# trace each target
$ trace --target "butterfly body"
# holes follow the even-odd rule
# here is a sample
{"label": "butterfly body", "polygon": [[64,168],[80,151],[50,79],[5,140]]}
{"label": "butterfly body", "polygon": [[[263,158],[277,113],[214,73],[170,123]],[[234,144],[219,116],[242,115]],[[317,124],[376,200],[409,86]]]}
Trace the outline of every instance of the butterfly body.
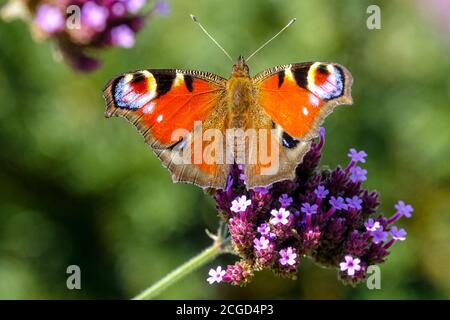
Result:
{"label": "butterfly body", "polygon": [[249,123],[248,119],[249,111],[255,103],[254,87],[250,76],[248,67],[241,55],[238,61],[238,63],[233,66],[233,70],[229,79],[227,80],[225,85],[226,89],[226,99],[225,103],[228,107],[229,112],[228,116],[231,120],[228,127],[243,128]]}
{"label": "butterfly body", "polygon": [[342,66],[332,63],[315,62],[285,65],[265,70],[252,78],[243,57],[239,57],[237,63],[233,66],[231,76],[227,79],[205,72],[186,70],[145,70],[124,74],[110,81],[103,91],[107,105],[106,116],[123,116],[136,126],[163,164],[170,171],[175,182],[190,182],[205,188],[224,188],[232,165],[243,164],[247,188],[264,186],[280,180],[292,178],[296,167],[308,150],[312,139],[318,135],[319,126],[336,105],[352,103],[350,88],[352,81],[350,73]]}

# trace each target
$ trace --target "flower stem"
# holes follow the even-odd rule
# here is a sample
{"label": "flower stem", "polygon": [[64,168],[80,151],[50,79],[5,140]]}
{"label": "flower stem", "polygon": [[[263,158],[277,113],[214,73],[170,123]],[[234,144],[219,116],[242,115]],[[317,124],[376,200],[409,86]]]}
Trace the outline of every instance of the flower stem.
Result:
{"label": "flower stem", "polygon": [[400,218],[401,216],[401,214],[397,212],[398,213],[395,213],[392,217],[387,220],[387,224],[390,224],[394,222]]}
{"label": "flower stem", "polygon": [[203,251],[178,267],[159,280],[141,293],[133,298],[133,300],[149,300],[156,297],[167,288],[204,265],[211,261],[219,255],[228,252],[226,245],[229,241],[229,238],[223,239],[224,233],[221,227],[216,235],[214,237],[214,243]]}

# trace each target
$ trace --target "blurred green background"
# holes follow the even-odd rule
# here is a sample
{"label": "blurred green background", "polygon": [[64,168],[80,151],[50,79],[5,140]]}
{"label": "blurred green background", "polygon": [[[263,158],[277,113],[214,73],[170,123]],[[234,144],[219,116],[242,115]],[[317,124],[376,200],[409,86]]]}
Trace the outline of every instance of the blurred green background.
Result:
{"label": "blurred green background", "polygon": [[[144,30],[138,34],[136,46],[130,50],[116,48],[101,52],[103,68],[89,75],[74,72],[64,64],[55,62],[51,53],[52,43],[34,43],[25,22],[0,23],[0,299],[53,299],[130,298],[211,243],[203,229],[216,229],[218,221],[212,199],[196,186],[172,183],[170,177],[133,127],[118,117],[107,121],[103,116],[104,104],[100,90],[108,80],[119,73],[144,68],[187,68],[209,71],[227,77],[231,70],[231,63],[190,20],[189,14],[193,12],[233,56],[247,55],[280,29],[290,18],[297,17],[297,23],[250,62],[252,74],[270,66],[301,61],[335,61],[348,67],[354,78],[352,107],[340,107],[326,120],[327,138],[322,163],[333,167],[346,161],[349,147],[366,150],[369,156],[365,166],[369,171],[366,187],[381,191],[382,211],[390,215],[398,198],[410,203],[415,207],[413,218],[399,223],[408,230],[408,241],[395,244],[386,263],[382,264],[382,290],[368,290],[364,284],[354,288],[343,286],[337,279],[337,271],[318,268],[310,260],[302,260],[298,281],[277,278],[270,272],[259,272],[252,283],[243,289],[224,285],[208,286],[206,279],[209,268],[234,261],[234,256],[224,256],[199,270],[162,294],[161,298],[177,299],[246,298],[305,299],[318,298],[401,299],[450,298],[450,152],[449,143],[450,107],[450,28],[443,9],[446,1],[330,1],[218,0],[171,1],[171,15],[149,19]],[[82,274],[82,291],[66,289],[66,267],[73,264],[80,265]],[[370,30],[366,28],[367,6],[377,3],[381,9],[382,30]]]}

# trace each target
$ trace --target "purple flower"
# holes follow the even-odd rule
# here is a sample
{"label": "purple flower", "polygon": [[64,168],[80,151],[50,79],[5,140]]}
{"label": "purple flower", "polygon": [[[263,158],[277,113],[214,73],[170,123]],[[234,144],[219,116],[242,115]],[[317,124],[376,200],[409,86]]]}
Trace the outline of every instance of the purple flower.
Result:
{"label": "purple flower", "polygon": [[232,211],[237,213],[244,212],[246,211],[247,207],[251,205],[251,200],[247,200],[247,198],[244,194],[243,196],[239,197],[232,201],[232,205],[230,209]]}
{"label": "purple flower", "polygon": [[224,269],[223,271],[221,266],[219,266],[215,269],[217,270],[211,269],[210,269],[209,273],[208,273],[210,277],[207,278],[208,283],[211,284],[215,283],[215,282],[219,283],[223,281],[223,278],[226,272]]}
{"label": "purple flower", "polygon": [[268,194],[269,190],[268,188],[264,187],[255,187],[253,190],[253,191],[258,193],[262,195],[264,195]]}
{"label": "purple flower", "polygon": [[271,210],[271,214],[273,217],[270,221],[271,224],[276,225],[281,223],[283,225],[287,225],[289,221],[288,219],[290,215],[290,212],[286,210],[284,209],[286,208],[281,208],[278,210],[274,210],[276,209]]}
{"label": "purple flower", "polygon": [[63,14],[59,8],[51,6],[46,4],[42,4],[37,8],[37,12],[34,21],[42,30],[50,34],[58,32],[63,30],[65,25],[65,19]]}
{"label": "purple flower", "polygon": [[400,229],[399,230],[396,226],[392,226],[390,232],[391,230],[391,235],[394,240],[398,240],[402,241],[406,240],[406,237],[407,233],[404,228]]}
{"label": "purple flower", "polygon": [[360,168],[362,167],[356,166],[358,167],[353,167],[349,169],[350,175],[350,180],[356,183],[357,182],[367,181],[366,174],[369,172],[365,169]]}
{"label": "purple flower", "polygon": [[383,227],[381,227],[375,230],[376,231],[371,232],[372,238],[373,243],[378,244],[387,240],[388,236],[388,232],[384,231]]}
{"label": "purple flower", "polygon": [[366,230],[371,232],[375,231],[380,228],[381,228],[381,226],[380,222],[376,221],[375,222],[374,219],[369,218],[365,224]]}
{"label": "purple flower", "polygon": [[365,163],[365,158],[367,155],[368,154],[364,151],[356,151],[356,149],[352,148],[349,151],[348,155],[351,159],[351,161],[355,163],[358,162]]}
{"label": "purple flower", "polygon": [[301,211],[307,215],[312,215],[317,213],[318,206],[315,204],[311,205],[308,203],[303,203],[301,209]]}
{"label": "purple flower", "polygon": [[246,181],[246,177],[244,171],[244,166],[241,164],[238,165],[239,173],[239,179],[244,185],[246,184],[245,179]]}
{"label": "purple flower", "polygon": [[329,193],[329,192],[325,187],[320,185],[314,191],[315,194],[317,198],[322,199],[326,198],[326,197]]}
{"label": "purple flower", "polygon": [[278,260],[280,264],[284,266],[287,265],[292,266],[296,264],[296,261],[297,255],[293,249],[292,247],[288,247],[288,248],[280,250],[279,254],[281,258]]}
{"label": "purple flower", "polygon": [[155,5],[153,9],[153,12],[158,15],[164,16],[170,14],[170,8],[167,2],[162,0],[158,0]]}
{"label": "purple flower", "polygon": [[293,199],[286,194],[282,194],[282,195],[279,199],[280,204],[281,202],[282,207],[286,207],[285,208],[291,205],[293,201]]}
{"label": "purple flower", "polygon": [[130,48],[134,46],[135,40],[135,36],[134,32],[128,25],[124,24],[122,24],[111,29],[110,33],[111,35],[111,43],[114,45],[119,46],[125,48]]}
{"label": "purple flower", "polygon": [[342,272],[347,271],[347,274],[350,276],[354,276],[356,271],[357,271],[361,270],[360,261],[360,259],[358,258],[354,258],[350,255],[346,255],[345,257],[345,261],[340,263],[340,269]]}
{"label": "purple flower", "polygon": [[127,0],[126,3],[126,7],[128,12],[135,14],[143,7],[147,0]]}
{"label": "purple flower", "polygon": [[325,134],[325,129],[324,127],[320,127],[319,130],[319,135],[321,138],[321,140],[324,140]]}
{"label": "purple flower", "polygon": [[105,30],[107,20],[109,15],[109,10],[105,7],[98,5],[93,1],[89,1],[84,4],[81,10],[81,20],[84,25],[99,32]]}
{"label": "purple flower", "polygon": [[124,3],[122,2],[116,2],[112,5],[111,10],[112,14],[118,17],[119,17],[123,16],[126,12],[126,7]]}
{"label": "purple flower", "polygon": [[348,208],[352,208],[357,210],[361,210],[362,208],[361,203],[362,205],[362,201],[358,196],[354,196],[351,198],[346,198],[346,200]]}
{"label": "purple flower", "polygon": [[262,235],[267,236],[265,235],[269,235],[270,231],[270,229],[269,225],[268,225],[264,223],[262,224],[257,228],[257,232],[258,232]]}
{"label": "purple flower", "polygon": [[347,206],[345,203],[344,199],[341,197],[335,198],[333,195],[328,202],[337,210],[347,210],[348,207]]}
{"label": "purple flower", "polygon": [[[375,265],[383,262],[389,253],[387,249],[396,241],[405,238],[406,232],[390,227],[392,218],[388,219],[378,212],[379,199],[378,192],[364,189],[361,183],[351,182],[351,175],[358,175],[358,167],[350,172],[356,161],[364,160],[365,152],[352,152],[355,161],[345,169],[339,166],[332,170],[319,168],[321,152],[325,139],[321,128],[318,140],[311,143],[310,149],[296,169],[294,179],[277,182],[264,189],[264,197],[259,193],[259,189],[248,191],[244,183],[238,178],[241,172],[237,165],[233,165],[230,175],[232,179],[226,190],[217,190],[215,194],[216,205],[225,222],[228,223],[234,250],[242,259],[234,265],[228,266],[225,281],[234,285],[242,285],[248,283],[254,272],[264,269],[270,269],[275,272],[293,276],[301,257],[306,256],[311,258],[320,265],[340,269],[342,282],[354,284],[363,281],[367,275],[365,266]],[[233,199],[249,194],[252,198],[250,214],[237,217],[230,208]],[[397,212],[394,218],[398,219],[402,215]]]}
{"label": "purple flower", "polygon": [[269,244],[269,240],[264,237],[266,236],[262,236],[258,239],[254,239],[253,244],[254,242],[254,248],[258,251],[264,250],[268,248]]}
{"label": "purple flower", "polygon": [[403,200],[402,202],[401,199],[395,206],[396,209],[399,214],[407,218],[410,218],[412,215],[412,213],[414,210],[412,206],[408,204],[405,204]]}
{"label": "purple flower", "polygon": [[264,236],[269,239],[273,239],[272,240],[276,239],[276,234],[270,231],[270,227],[268,224],[264,223],[257,228],[257,232],[261,234],[260,235]]}
{"label": "purple flower", "polygon": [[[129,48],[135,45],[135,34],[142,29],[146,20],[158,14],[168,14],[168,8],[167,3],[160,1],[153,2],[153,8],[141,13],[137,12],[151,1],[145,0],[42,0],[31,1],[9,0],[13,3],[23,2],[23,9],[30,15],[33,26],[32,32],[38,31],[39,38],[46,38],[51,41],[55,42],[61,57],[76,71],[89,72],[98,68],[102,64],[93,54],[103,49],[114,46]],[[80,16],[75,16],[65,10],[71,6],[80,8]]]}
{"label": "purple flower", "polygon": [[230,192],[233,184],[233,179],[231,175],[227,177],[226,187],[225,190],[227,193]]}

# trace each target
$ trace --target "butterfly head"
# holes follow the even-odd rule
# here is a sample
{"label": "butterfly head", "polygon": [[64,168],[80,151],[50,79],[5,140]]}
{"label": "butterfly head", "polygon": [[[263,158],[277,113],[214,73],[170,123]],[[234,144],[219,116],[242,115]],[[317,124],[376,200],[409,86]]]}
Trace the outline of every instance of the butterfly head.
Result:
{"label": "butterfly head", "polygon": [[237,77],[250,77],[249,70],[249,68],[245,61],[244,57],[241,54],[238,59],[237,63],[234,64],[232,70],[232,76]]}

